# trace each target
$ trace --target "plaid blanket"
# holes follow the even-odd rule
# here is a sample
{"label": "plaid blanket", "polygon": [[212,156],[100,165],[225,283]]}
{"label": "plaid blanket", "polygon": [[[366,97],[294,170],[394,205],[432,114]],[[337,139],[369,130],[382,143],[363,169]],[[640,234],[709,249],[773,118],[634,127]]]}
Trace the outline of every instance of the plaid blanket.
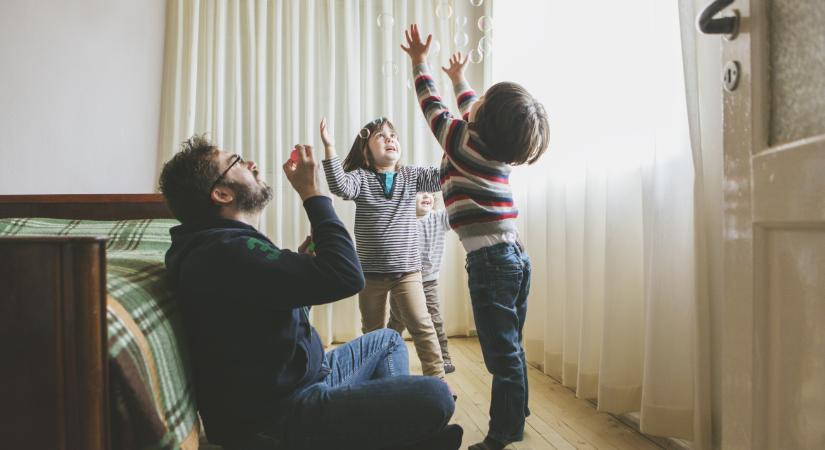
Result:
{"label": "plaid blanket", "polygon": [[112,447],[119,449],[198,449],[199,425],[183,327],[180,311],[165,277],[164,255],[170,244],[169,228],[177,224],[174,220],[89,221],[28,218],[24,219],[0,219],[0,236],[105,236],[109,238],[107,246],[107,317],[112,436]]}

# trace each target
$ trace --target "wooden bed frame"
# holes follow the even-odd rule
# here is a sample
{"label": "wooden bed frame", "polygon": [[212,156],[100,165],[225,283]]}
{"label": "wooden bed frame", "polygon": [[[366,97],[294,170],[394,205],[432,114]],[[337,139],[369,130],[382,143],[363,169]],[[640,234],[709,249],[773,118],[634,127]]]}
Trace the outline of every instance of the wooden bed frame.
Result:
{"label": "wooden bed frame", "polygon": [[[112,446],[109,418],[109,388],[107,367],[105,238],[79,237],[0,237],[0,357],[3,367],[0,378],[0,429],[4,448],[30,448],[108,450]],[[24,195],[0,196],[0,218],[27,217],[109,220],[172,217],[160,194],[97,194],[93,195]]]}
{"label": "wooden bed frame", "polygon": [[162,194],[69,194],[67,195],[0,195],[0,218],[23,217],[43,217],[68,219],[111,220],[153,218],[173,218],[163,199]]}

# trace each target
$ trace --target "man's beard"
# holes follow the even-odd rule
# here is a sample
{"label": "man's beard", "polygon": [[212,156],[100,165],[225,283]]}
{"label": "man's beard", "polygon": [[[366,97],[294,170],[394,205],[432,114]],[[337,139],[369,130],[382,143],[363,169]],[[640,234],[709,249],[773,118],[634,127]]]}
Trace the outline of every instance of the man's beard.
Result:
{"label": "man's beard", "polygon": [[268,203],[272,199],[273,191],[271,187],[265,184],[251,186],[239,183],[231,183],[231,186],[235,192],[237,206],[240,211],[255,213],[261,211]]}

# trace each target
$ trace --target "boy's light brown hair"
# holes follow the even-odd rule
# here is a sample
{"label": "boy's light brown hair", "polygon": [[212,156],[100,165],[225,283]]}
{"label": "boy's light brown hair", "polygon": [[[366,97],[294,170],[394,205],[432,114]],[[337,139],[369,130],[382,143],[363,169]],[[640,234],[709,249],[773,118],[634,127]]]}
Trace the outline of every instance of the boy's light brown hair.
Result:
{"label": "boy's light brown hair", "polygon": [[486,146],[485,156],[489,159],[514,165],[533,164],[546,150],[549,143],[549,126],[547,114],[543,106],[521,85],[511,82],[500,82],[490,87],[484,94],[484,101],[476,112],[474,120],[469,126],[477,133]]}

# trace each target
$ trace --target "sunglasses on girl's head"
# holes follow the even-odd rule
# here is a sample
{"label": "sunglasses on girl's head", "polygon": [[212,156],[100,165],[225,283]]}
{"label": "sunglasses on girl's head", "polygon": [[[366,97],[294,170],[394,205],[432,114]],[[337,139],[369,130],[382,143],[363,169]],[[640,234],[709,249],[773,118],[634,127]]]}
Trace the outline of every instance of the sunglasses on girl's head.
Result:
{"label": "sunglasses on girl's head", "polygon": [[377,125],[381,123],[386,120],[384,117],[378,117],[365,125],[359,132],[359,136],[363,139],[368,139],[371,133],[368,127]]}

